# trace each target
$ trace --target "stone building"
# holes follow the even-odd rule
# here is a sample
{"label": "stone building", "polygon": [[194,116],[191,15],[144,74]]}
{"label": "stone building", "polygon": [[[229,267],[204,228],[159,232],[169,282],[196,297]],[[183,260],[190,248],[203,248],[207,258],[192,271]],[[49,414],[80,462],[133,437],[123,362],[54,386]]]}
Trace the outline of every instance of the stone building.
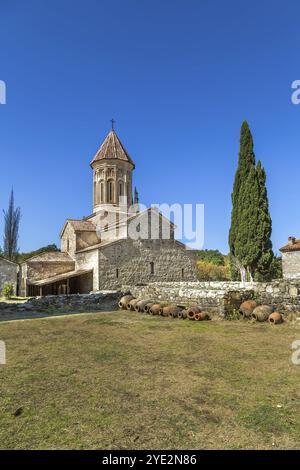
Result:
{"label": "stone building", "polygon": [[18,272],[19,266],[15,263],[2,257],[0,257],[0,295],[5,284],[8,283],[12,284],[14,288],[14,293],[17,294],[17,290]]}
{"label": "stone building", "polygon": [[295,237],[289,237],[288,244],[281,248],[280,250],[282,254],[282,263],[283,277],[286,279],[300,279],[300,239],[296,239]]}
{"label": "stone building", "polygon": [[135,167],[134,163],[113,128],[96,153],[90,164],[93,171],[93,214],[81,220],[67,219],[60,234],[61,242],[61,252],[46,253],[33,257],[21,265],[22,274],[21,291],[23,295],[41,295],[71,293],[84,293],[101,290],[118,288],[124,285],[144,284],[151,281],[165,281],[196,280],[196,269],[194,256],[185,246],[174,238],[174,225],[154,209],[148,209],[140,212],[138,206],[132,206],[132,173]]}

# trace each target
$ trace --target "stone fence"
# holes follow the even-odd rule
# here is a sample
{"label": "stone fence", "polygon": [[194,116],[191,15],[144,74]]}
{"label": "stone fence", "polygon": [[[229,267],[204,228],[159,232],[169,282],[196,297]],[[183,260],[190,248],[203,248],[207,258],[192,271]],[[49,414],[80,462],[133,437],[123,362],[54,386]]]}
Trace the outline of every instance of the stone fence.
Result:
{"label": "stone fence", "polygon": [[104,291],[100,292],[87,294],[61,295],[54,295],[42,297],[33,297],[22,303],[12,303],[0,302],[0,320],[17,319],[35,317],[37,313],[45,314],[39,316],[45,316],[58,314],[73,313],[96,311],[113,311],[118,309],[118,302],[123,293],[122,291]]}
{"label": "stone fence", "polygon": [[146,285],[132,286],[124,286],[118,291],[103,291],[95,293],[38,297],[32,298],[24,303],[0,303],[0,320],[12,318],[27,318],[35,312],[40,312],[46,315],[94,311],[113,311],[118,309],[118,302],[121,296],[129,292],[137,298],[169,301],[184,306],[196,303],[213,316],[215,315],[224,317],[238,309],[242,301],[252,298],[261,303],[272,305],[283,313],[292,312],[300,312],[300,280],[277,280],[269,283],[214,282],[153,282]]}
{"label": "stone fence", "polygon": [[284,280],[280,279],[267,283],[216,282],[175,282],[171,283],[167,282],[155,282],[144,285],[131,287],[125,285],[122,290],[131,292],[135,297],[139,298],[164,300],[183,305],[188,305],[194,302],[213,315],[226,316],[234,310],[239,308],[240,303],[247,299],[252,298],[258,301],[258,303],[264,303],[272,305],[283,313],[291,311],[300,312],[300,280]]}

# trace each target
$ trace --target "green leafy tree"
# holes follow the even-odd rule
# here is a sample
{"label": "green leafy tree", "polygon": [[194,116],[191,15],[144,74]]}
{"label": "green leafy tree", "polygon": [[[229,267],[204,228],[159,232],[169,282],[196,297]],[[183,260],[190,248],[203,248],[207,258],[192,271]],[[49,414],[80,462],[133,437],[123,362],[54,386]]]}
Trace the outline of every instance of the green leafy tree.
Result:
{"label": "green leafy tree", "polygon": [[205,249],[207,250],[199,250],[197,253],[197,257],[199,261],[205,261],[213,264],[219,266],[224,266],[225,264],[225,260],[226,256],[222,254],[219,250],[211,250]]}
{"label": "green leafy tree", "polygon": [[32,257],[40,254],[46,252],[60,251],[57,246],[56,244],[49,244],[49,245],[42,247],[36,250],[30,252],[26,252],[18,253],[17,260],[18,263],[21,263]]}
{"label": "green leafy tree", "polygon": [[5,283],[2,290],[2,296],[6,299],[10,299],[14,294],[14,288],[12,284],[10,283]]}
{"label": "green leafy tree", "polygon": [[230,280],[230,274],[228,265],[219,265],[203,260],[198,260],[197,263],[197,271],[198,279],[202,281],[215,281]]}
{"label": "green leafy tree", "polygon": [[202,281],[213,281],[230,280],[230,269],[228,260],[228,256],[224,255],[218,250],[199,250],[197,253],[197,261],[198,275],[198,279]]}

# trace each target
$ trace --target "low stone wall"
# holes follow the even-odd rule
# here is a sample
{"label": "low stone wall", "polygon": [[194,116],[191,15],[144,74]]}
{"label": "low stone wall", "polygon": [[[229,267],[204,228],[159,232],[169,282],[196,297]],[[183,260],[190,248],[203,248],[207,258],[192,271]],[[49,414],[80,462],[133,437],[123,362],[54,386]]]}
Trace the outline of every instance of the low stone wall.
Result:
{"label": "low stone wall", "polygon": [[251,298],[255,299],[260,303],[266,303],[272,305],[284,313],[290,311],[300,312],[300,280],[277,280],[269,283],[215,282],[176,282],[172,283],[164,282],[156,282],[141,286],[123,286],[122,290],[129,291],[137,298],[145,298],[163,300],[178,303],[176,304],[188,305],[195,302],[212,315],[226,316],[239,308],[240,303],[245,300]]}
{"label": "low stone wall", "polygon": [[123,293],[122,291],[103,291],[98,293],[50,296],[32,298],[24,303],[10,303],[0,302],[0,320],[6,320],[10,318],[28,318],[31,313],[39,312],[53,315],[56,313],[70,313],[96,311],[113,311],[118,309],[118,302]]}
{"label": "low stone wall", "polygon": [[185,306],[196,303],[213,316],[225,317],[239,308],[242,301],[253,297],[259,303],[265,303],[273,306],[283,313],[291,312],[300,312],[300,280],[277,280],[269,283],[214,282],[153,282],[146,285],[134,286],[123,286],[119,291],[105,291],[89,294],[64,295],[39,297],[33,298],[24,303],[14,304],[0,303],[0,320],[17,313],[24,317],[31,312],[44,312],[48,314],[63,313],[72,313],[90,311],[110,311],[117,310],[120,297],[126,293],[130,293],[138,298],[169,301]]}
{"label": "low stone wall", "polygon": [[279,280],[273,281],[269,283],[255,283],[254,288],[255,297],[257,298],[260,303],[264,303],[273,305],[279,310],[283,312],[300,312],[300,280],[289,280],[285,279],[283,280]]}

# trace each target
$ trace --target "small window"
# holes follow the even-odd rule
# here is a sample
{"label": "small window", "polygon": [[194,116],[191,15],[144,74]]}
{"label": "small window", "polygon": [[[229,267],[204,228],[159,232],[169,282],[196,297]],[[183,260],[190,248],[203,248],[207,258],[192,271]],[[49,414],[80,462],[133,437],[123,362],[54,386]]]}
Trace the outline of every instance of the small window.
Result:
{"label": "small window", "polygon": [[117,267],[116,272],[116,278],[119,278],[119,270]]}
{"label": "small window", "polygon": [[100,183],[100,202],[103,203],[104,201],[104,183],[102,180]]}
{"label": "small window", "polygon": [[119,196],[123,196],[124,194],[123,195],[124,191],[124,187],[122,182],[120,182],[119,185]]}
{"label": "small window", "polygon": [[153,275],[154,273],[154,262],[150,262],[150,274]]}
{"label": "small window", "polygon": [[182,268],[181,273],[182,280],[184,277],[184,268]]}
{"label": "small window", "polygon": [[114,181],[110,180],[110,182],[109,180],[107,185],[108,193],[108,201],[109,203],[113,203],[114,201]]}
{"label": "small window", "polygon": [[70,247],[70,243],[68,238],[67,240],[67,251],[69,251]]}

